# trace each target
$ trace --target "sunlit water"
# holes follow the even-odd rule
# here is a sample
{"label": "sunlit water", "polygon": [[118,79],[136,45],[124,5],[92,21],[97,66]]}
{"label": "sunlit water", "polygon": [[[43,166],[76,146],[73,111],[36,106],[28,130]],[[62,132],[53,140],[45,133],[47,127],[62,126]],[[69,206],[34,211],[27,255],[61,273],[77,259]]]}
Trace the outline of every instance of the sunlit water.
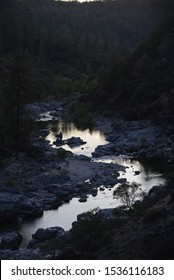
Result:
{"label": "sunlit water", "polygon": [[[68,138],[75,137],[80,137],[83,141],[87,142],[86,144],[76,147],[71,148],[67,145],[60,146],[63,148],[72,152],[77,155],[84,154],[82,155],[88,156],[90,157],[92,152],[94,152],[96,147],[99,145],[104,145],[108,143],[105,139],[104,133],[96,129],[91,130],[87,129],[83,130],[79,129],[71,122],[66,122],[62,120],[58,120],[57,122],[49,122],[48,124],[48,128],[50,132],[46,138],[47,141],[48,139],[52,145],[55,140],[56,140],[56,135],[60,132],[64,133],[63,134],[63,140],[67,140]],[[52,146],[56,147],[55,145]]]}

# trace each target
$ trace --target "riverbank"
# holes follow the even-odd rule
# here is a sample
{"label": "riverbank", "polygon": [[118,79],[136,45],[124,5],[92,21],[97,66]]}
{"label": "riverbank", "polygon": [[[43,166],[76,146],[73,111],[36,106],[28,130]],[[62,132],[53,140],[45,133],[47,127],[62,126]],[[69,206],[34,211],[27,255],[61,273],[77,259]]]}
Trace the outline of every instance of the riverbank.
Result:
{"label": "riverbank", "polygon": [[[61,142],[58,149],[53,148],[45,138],[48,131],[41,129],[32,138],[32,145],[28,151],[28,154],[22,154],[17,162],[12,158],[2,163],[0,171],[0,176],[1,180],[0,189],[1,194],[0,201],[0,215],[1,225],[16,223],[20,224],[26,220],[33,219],[42,215],[44,211],[58,208],[63,204],[69,201],[74,197],[78,197],[82,203],[86,201],[89,194],[96,196],[99,187],[103,186],[111,188],[120,182],[127,181],[120,178],[119,172],[125,172],[125,166],[117,164],[107,164],[103,162],[94,162],[84,155],[78,156],[66,151],[61,148]],[[117,156],[121,154],[131,158],[147,157],[145,158],[161,157],[172,164],[173,160],[173,149],[174,149],[172,128],[163,126],[156,126],[151,122],[147,121],[133,122],[125,122],[121,120],[109,119],[105,119],[97,117],[96,126],[107,135],[108,144],[97,147],[93,154],[96,158],[106,156]],[[62,230],[60,239],[59,228],[55,228],[46,231],[46,237],[41,237],[36,234],[26,249],[14,251],[6,251],[7,249],[12,250],[19,248],[21,241],[21,237],[6,233],[1,241],[1,258],[60,258],[65,255],[65,250],[60,254],[51,252],[51,256],[45,251],[41,255],[40,244],[53,238],[65,240],[72,249],[67,253],[70,258],[70,251],[73,251],[74,258],[78,257],[70,245],[69,240],[70,233]],[[55,119],[55,114],[57,114],[57,118],[61,117],[62,110],[56,108],[54,103],[54,109],[50,105],[46,109],[42,103],[42,110],[37,110],[35,106],[35,118],[44,111],[49,110],[55,113],[50,115]],[[170,196],[169,201],[171,201],[171,190],[167,190],[167,195]],[[113,218],[110,211],[109,217]]]}

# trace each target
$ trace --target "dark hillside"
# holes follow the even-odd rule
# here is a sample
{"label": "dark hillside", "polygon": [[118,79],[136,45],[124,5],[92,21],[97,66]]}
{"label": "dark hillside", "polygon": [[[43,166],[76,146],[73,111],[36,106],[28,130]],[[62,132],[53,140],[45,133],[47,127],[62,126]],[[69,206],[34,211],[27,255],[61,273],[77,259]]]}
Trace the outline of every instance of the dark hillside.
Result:
{"label": "dark hillside", "polygon": [[139,46],[129,59],[125,60],[114,66],[105,82],[105,97],[108,93],[108,105],[114,112],[118,112],[123,116],[133,119],[152,117],[156,117],[154,118],[173,116],[174,110],[174,69],[173,71],[174,59],[174,9],[172,5],[169,13],[165,15],[165,17],[156,30],[152,33],[147,41]]}
{"label": "dark hillside", "polygon": [[[50,96],[61,101],[65,96],[71,100],[76,97],[76,93],[87,93],[94,104],[93,98],[97,89],[110,71],[115,60],[118,63],[134,51],[139,44],[145,40],[157,25],[162,14],[166,9],[166,5],[164,0],[158,1],[130,0],[82,3],[76,2],[68,2],[48,0],[23,0],[19,1],[15,0],[2,0],[0,3],[0,118],[0,131],[1,145],[9,147],[9,138],[14,144],[15,121],[17,126],[18,119],[26,117],[14,115],[17,110],[23,113],[19,108],[27,102],[31,102],[45,100]],[[8,122],[12,128],[6,130]],[[102,94],[95,100],[102,99]],[[25,125],[27,132],[31,130]],[[13,144],[10,144],[10,149],[13,149]],[[22,100],[19,99],[22,91]],[[25,71],[19,69],[24,67]],[[13,115],[8,113],[13,111]]]}

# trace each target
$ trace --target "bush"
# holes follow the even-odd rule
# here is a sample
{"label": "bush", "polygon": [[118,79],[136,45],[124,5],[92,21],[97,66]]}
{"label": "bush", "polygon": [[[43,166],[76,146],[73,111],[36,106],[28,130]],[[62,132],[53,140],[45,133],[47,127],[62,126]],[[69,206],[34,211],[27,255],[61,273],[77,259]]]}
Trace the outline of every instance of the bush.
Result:
{"label": "bush", "polygon": [[158,218],[160,218],[162,214],[161,210],[157,209],[150,209],[144,214],[143,218],[143,222],[146,223],[151,223],[155,222]]}
{"label": "bush", "polygon": [[89,104],[86,104],[83,103],[79,104],[73,104],[70,109],[70,114],[74,123],[76,124],[76,126],[82,129],[91,128],[95,125],[94,124],[93,116],[90,110],[91,109]]}
{"label": "bush", "polygon": [[117,189],[113,191],[114,198],[120,199],[122,203],[126,206],[127,209],[132,209],[133,207],[133,205],[136,200],[136,198],[138,199],[142,199],[144,196],[144,194],[141,188],[140,189],[140,184],[138,184],[135,182],[131,183],[133,184],[124,183],[117,187]]}
{"label": "bush", "polygon": [[109,239],[107,235],[107,232],[104,226],[104,222],[99,212],[95,213],[93,211],[86,213],[86,218],[77,222],[73,223],[73,226],[71,230],[71,241],[76,250],[84,251],[95,252],[96,249],[101,248],[103,244],[104,245],[108,243]]}

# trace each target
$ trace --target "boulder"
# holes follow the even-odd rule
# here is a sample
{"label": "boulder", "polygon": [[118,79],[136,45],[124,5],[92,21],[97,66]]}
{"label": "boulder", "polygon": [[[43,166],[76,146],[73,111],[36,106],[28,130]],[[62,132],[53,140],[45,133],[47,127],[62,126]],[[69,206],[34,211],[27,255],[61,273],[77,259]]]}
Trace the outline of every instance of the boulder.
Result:
{"label": "boulder", "polygon": [[134,175],[138,175],[142,172],[140,171],[136,171],[135,170]]}
{"label": "boulder", "polygon": [[30,113],[32,117],[37,118],[38,118],[41,113],[42,113],[41,109],[38,105],[32,104],[28,104],[27,103],[26,108]]}
{"label": "boulder", "polygon": [[40,136],[45,137],[49,134],[49,130],[47,129],[40,129],[38,133]]}
{"label": "boulder", "polygon": [[92,154],[93,157],[100,157],[106,155],[113,155],[114,152],[116,152],[116,145],[112,143],[108,143],[110,144],[103,145],[99,145]]}
{"label": "boulder", "polygon": [[56,141],[53,142],[54,145],[60,146],[65,144],[64,140],[63,140],[59,138],[57,138]]}
{"label": "boulder", "polygon": [[122,184],[127,182],[127,179],[125,178],[122,178],[118,179],[117,183],[118,183]]}
{"label": "boulder", "polygon": [[149,199],[156,200],[163,196],[163,195],[167,193],[167,188],[165,186],[157,185],[158,186],[153,186],[150,190],[147,196],[146,195],[146,199]]}
{"label": "boulder", "polygon": [[11,232],[6,234],[2,237],[0,246],[1,250],[15,250],[19,249],[21,243],[23,239],[22,235],[20,233],[16,232]]}
{"label": "boulder", "polygon": [[87,201],[87,198],[85,197],[83,197],[79,199],[79,202],[83,203]]}
{"label": "boulder", "polygon": [[0,259],[3,260],[40,260],[44,259],[44,255],[43,257],[38,249],[35,250],[31,249],[21,249],[14,251],[6,250],[0,251]]}
{"label": "boulder", "polygon": [[40,228],[35,232],[36,233],[32,235],[32,238],[37,240],[41,242],[47,240],[48,240],[54,237],[58,238],[64,235],[65,232],[63,228],[59,227],[49,227],[51,228],[42,229],[44,228]]}
{"label": "boulder", "polygon": [[114,218],[113,213],[113,209],[109,209],[111,208],[107,209],[101,209],[100,212],[101,215],[104,220],[109,219],[113,219]]}
{"label": "boulder", "polygon": [[22,197],[21,195],[10,194],[9,192],[1,192],[0,195],[0,222],[2,223],[6,222],[10,220],[12,220],[17,217],[18,214],[20,209],[20,205]]}
{"label": "boulder", "polygon": [[20,209],[20,216],[23,216],[24,218],[29,217],[38,217],[43,215],[43,205],[36,200],[31,198],[31,199],[26,198],[21,202]]}
{"label": "boulder", "polygon": [[84,141],[79,137],[72,137],[66,140],[66,144],[70,146],[70,147],[74,147],[82,145],[88,143]]}

